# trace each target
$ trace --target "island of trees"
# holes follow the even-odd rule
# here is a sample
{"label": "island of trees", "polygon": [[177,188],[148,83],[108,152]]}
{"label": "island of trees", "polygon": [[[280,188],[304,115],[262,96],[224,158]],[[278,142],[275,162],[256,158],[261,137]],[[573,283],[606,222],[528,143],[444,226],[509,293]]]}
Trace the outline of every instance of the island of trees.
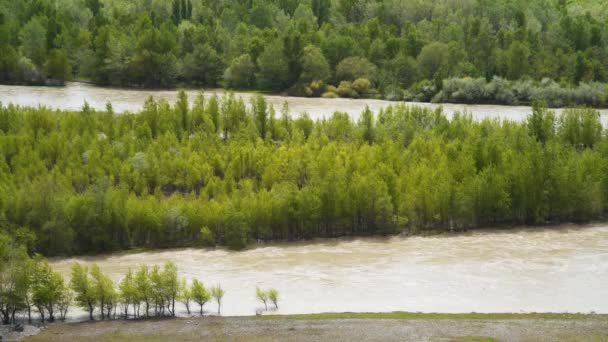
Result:
{"label": "island of trees", "polygon": [[140,247],[223,246],[239,249],[257,241],[293,240],[323,237],[466,230],[478,227],[589,221],[604,218],[608,202],[608,143],[597,110],[585,108],[568,108],[559,116],[538,103],[525,122],[494,119],[475,121],[467,113],[457,113],[449,120],[442,111],[396,104],[375,114],[365,109],[356,121],[340,111],[314,122],[306,113],[292,118],[286,105],[277,111],[260,96],[254,96],[249,104],[231,94],[206,98],[201,95],[190,104],[183,91],[174,105],[149,98],[141,112],[116,114],[109,103],[104,111],[95,111],[85,104],[80,112],[0,105],[0,228],[33,253],[50,256],[108,252]]}
{"label": "island of trees", "polygon": [[0,2],[0,83],[59,85],[70,79],[87,79],[99,85],[148,87],[196,86],[253,89],[303,96],[384,98],[394,100],[438,101],[511,104],[543,101],[552,107],[579,104],[603,106],[608,104],[608,33],[608,2],[587,0],[471,0],[452,1],[394,0],[247,0],[25,0]]}

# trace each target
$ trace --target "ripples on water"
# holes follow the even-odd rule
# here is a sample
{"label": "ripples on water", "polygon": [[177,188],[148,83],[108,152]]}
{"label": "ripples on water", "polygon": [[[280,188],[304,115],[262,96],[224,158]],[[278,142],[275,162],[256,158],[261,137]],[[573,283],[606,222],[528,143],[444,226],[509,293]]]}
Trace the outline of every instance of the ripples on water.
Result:
{"label": "ripples on water", "polygon": [[[223,309],[225,315],[252,315],[260,305],[255,299],[255,287],[276,287],[281,296],[279,313],[340,312],[347,311],[361,312],[398,310],[432,312],[608,312],[608,225],[581,228],[571,227],[541,229],[535,228],[510,231],[477,231],[467,234],[452,236],[373,238],[269,245],[238,252],[224,250],[182,249],[107,256],[51,260],[53,266],[67,277],[71,264],[75,261],[87,263],[96,262],[117,281],[129,269],[144,264],[162,264],[170,259],[178,265],[180,276],[200,278],[209,286],[220,282],[226,293]],[[207,309],[213,310],[213,303]]]}

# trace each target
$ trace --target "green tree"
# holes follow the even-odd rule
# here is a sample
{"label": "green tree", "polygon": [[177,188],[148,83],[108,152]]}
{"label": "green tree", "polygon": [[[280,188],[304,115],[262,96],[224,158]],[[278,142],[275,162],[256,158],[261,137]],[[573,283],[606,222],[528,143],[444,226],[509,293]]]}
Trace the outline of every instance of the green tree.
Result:
{"label": "green tree", "polygon": [[192,298],[200,307],[200,314],[203,315],[203,307],[211,298],[211,296],[207,290],[204,286],[204,284],[195,278],[192,280],[191,291]]}
{"label": "green tree", "polygon": [[437,42],[433,42],[429,44],[424,46],[417,57],[417,61],[422,74],[428,79],[433,79],[438,72],[447,64],[448,58],[449,49],[447,45],[443,43]]}
{"label": "green tree", "polygon": [[243,89],[251,88],[255,83],[255,75],[256,67],[250,55],[248,54],[244,54],[234,59],[224,74],[225,85],[232,88]]}
{"label": "green tree", "polygon": [[266,46],[266,47],[258,59],[258,63],[259,71],[256,75],[258,85],[261,89],[278,91],[286,88],[289,84],[289,67],[288,62],[283,53],[283,45],[280,40],[276,40]]}
{"label": "green tree", "polygon": [[45,70],[48,78],[57,80],[62,86],[66,80],[69,76],[71,69],[68,59],[67,55],[64,50],[61,49],[57,50],[52,50],[49,54],[48,60],[45,65]]}
{"label": "green tree", "polygon": [[70,285],[75,294],[75,300],[78,305],[89,312],[89,319],[93,321],[93,313],[98,303],[98,295],[96,291],[97,289],[93,280],[90,276],[88,267],[80,265],[79,263],[75,263],[71,269],[71,276]]}
{"label": "green tree", "polygon": [[313,45],[309,45],[304,48],[302,58],[302,71],[300,75],[300,82],[309,83],[313,81],[327,81],[330,76],[330,72],[329,65],[322,52],[319,48]]}
{"label": "green tree", "polygon": [[278,309],[278,306],[279,294],[277,290],[273,288],[272,288],[267,291],[268,297],[269,300],[275,305],[275,309]]}
{"label": "green tree", "polygon": [[377,67],[366,59],[361,57],[348,57],[341,61],[336,68],[336,79],[340,81],[353,81],[360,78],[364,78],[369,80],[374,83],[377,78]]}
{"label": "green tree", "polygon": [[256,287],[256,298],[261,301],[262,301],[265,307],[265,310],[268,310],[267,303],[269,297],[267,292],[263,290],[258,287]]}
{"label": "green tree", "polygon": [[219,284],[218,285],[211,288],[210,291],[211,297],[216,300],[217,306],[218,306],[218,310],[217,312],[219,316],[221,313],[221,303],[223,298],[225,294],[225,292],[221,287]]}

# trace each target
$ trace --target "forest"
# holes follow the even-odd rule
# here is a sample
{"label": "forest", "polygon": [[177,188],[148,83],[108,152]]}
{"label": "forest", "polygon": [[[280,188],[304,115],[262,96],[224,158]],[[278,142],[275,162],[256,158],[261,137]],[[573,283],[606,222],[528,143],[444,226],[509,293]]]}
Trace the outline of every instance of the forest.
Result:
{"label": "forest", "polygon": [[556,107],[583,104],[594,106],[608,106],[608,33],[608,2],[592,0],[318,0],[133,0],[1,0],[0,8],[0,83],[62,85],[68,80],[87,80],[99,85],[142,87],[220,87],[315,97],[385,98],[391,100],[519,104],[540,101]]}
{"label": "forest", "polygon": [[286,105],[276,110],[259,94],[248,103],[230,93],[206,97],[201,94],[191,102],[182,90],[175,105],[149,98],[140,112],[116,114],[108,102],[106,110],[96,111],[85,104],[79,112],[0,105],[0,228],[31,254],[40,253],[47,256],[98,253],[135,248],[158,248],[192,246],[227,246],[236,250],[263,241],[384,234],[466,230],[479,227],[590,221],[604,218],[608,202],[608,144],[597,109],[569,108],[558,116],[542,104],[536,104],[525,122],[495,119],[473,120],[469,113],[457,113],[448,120],[441,108],[435,110],[399,104],[374,113],[365,109],[355,121],[340,111],[326,118],[314,121],[305,113],[292,117]]}

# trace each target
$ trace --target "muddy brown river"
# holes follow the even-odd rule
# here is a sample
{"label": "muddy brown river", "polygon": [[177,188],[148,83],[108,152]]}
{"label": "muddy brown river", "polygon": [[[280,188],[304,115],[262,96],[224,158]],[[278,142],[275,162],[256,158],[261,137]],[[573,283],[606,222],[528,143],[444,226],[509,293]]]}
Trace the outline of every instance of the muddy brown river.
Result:
{"label": "muddy brown river", "polygon": [[[373,238],[288,244],[267,245],[239,252],[225,250],[193,249],[166,250],[133,254],[116,254],[91,258],[52,259],[53,266],[67,276],[72,262],[97,263],[117,281],[130,268],[173,261],[179,266],[180,276],[200,278],[208,286],[220,283],[226,291],[222,314],[231,315],[252,315],[262,305],[255,300],[255,287],[274,287],[279,290],[281,298],[278,314],[356,311],[382,312],[398,310],[432,312],[594,312],[608,313],[608,224],[582,228],[576,227],[498,231],[481,231],[455,236]],[[95,87],[84,83],[70,83],[61,88],[10,86],[0,85],[0,102],[29,106],[41,105],[59,109],[80,109],[86,100],[93,108],[104,109],[109,100],[117,112],[140,110],[148,95],[175,102],[177,91],[131,90]],[[395,102],[375,100],[328,99],[267,96],[268,101],[278,110],[286,100],[292,113],[308,112],[313,118],[325,117],[336,111],[348,112],[354,119],[366,106],[375,111]],[[442,104],[447,116],[458,111],[468,111],[477,119],[496,117],[512,120],[523,120],[532,110],[527,106],[470,105]],[[187,94],[192,101],[198,92],[190,89]],[[608,110],[601,110],[604,125],[608,117]],[[70,316],[74,320],[82,313],[72,310]],[[215,311],[215,303],[207,304],[207,310]],[[209,96],[222,90],[208,90],[204,93]],[[236,93],[247,101],[251,94]],[[417,104],[435,108],[437,104]]]}
{"label": "muddy brown river", "polygon": [[[490,230],[450,236],[371,238],[268,245],[237,252],[220,249],[179,249],[130,254],[118,254],[106,256],[52,260],[52,266],[68,277],[72,262],[97,263],[117,282],[128,269],[144,264],[162,264],[170,259],[178,265],[180,275],[187,278],[198,277],[207,285],[221,284],[226,291],[223,315],[253,315],[261,305],[255,298],[255,287],[275,287],[280,293],[279,314],[333,312],[385,312],[398,310],[429,312],[608,312],[608,225],[582,227],[532,228],[503,231]],[[215,303],[207,304],[207,310],[215,311]]]}
{"label": "muddy brown river", "polygon": [[[98,87],[86,83],[72,82],[63,87],[17,86],[5,85],[0,85],[0,101],[5,105],[11,103],[26,106],[35,106],[42,105],[56,109],[79,110],[86,100],[92,108],[105,110],[107,102],[111,102],[115,112],[137,111],[142,108],[145,100],[150,96],[159,99],[164,99],[173,104],[177,97],[177,90],[153,90],[125,89]],[[374,113],[385,106],[398,103],[381,100],[357,99],[334,99],[308,98],[268,95],[267,101],[274,106],[278,113],[284,102],[289,104],[290,112],[295,115],[306,112],[314,119],[331,116],[335,111],[347,112],[354,120],[367,105]],[[467,111],[476,119],[500,117],[506,119],[518,121],[524,120],[531,112],[531,108],[526,106],[476,105],[452,104],[435,104],[408,102],[408,104],[434,108],[441,105],[448,117],[457,112]],[[603,124],[608,126],[608,109],[601,110]],[[193,101],[198,94],[199,90],[187,90],[188,98]],[[216,94],[224,94],[223,90],[205,90],[204,95],[209,96]],[[243,97],[247,104],[252,93],[238,92],[234,95]],[[558,114],[562,109],[555,109]]]}

